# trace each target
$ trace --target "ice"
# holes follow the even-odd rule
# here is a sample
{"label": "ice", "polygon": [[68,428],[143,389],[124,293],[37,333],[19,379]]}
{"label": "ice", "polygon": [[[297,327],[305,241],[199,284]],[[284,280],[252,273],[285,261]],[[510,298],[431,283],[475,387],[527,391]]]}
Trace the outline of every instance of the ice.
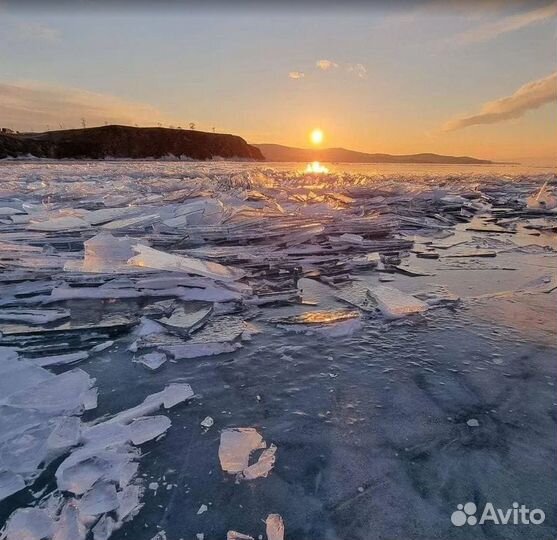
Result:
{"label": "ice", "polygon": [[42,367],[47,367],[65,365],[72,364],[88,358],[89,356],[88,352],[80,351],[82,352],[71,353],[60,355],[51,356],[39,358],[34,358],[33,361],[36,364]]}
{"label": "ice", "polygon": [[197,515],[200,515],[206,512],[208,509],[207,505],[203,504],[202,504],[198,510],[197,513]]}
{"label": "ice", "polygon": [[49,435],[47,441],[48,448],[55,451],[64,450],[78,444],[81,436],[81,423],[79,418],[72,416],[67,417],[61,417],[57,419],[56,426]]}
{"label": "ice", "polygon": [[341,309],[343,310],[323,310],[309,311],[303,314],[273,319],[273,322],[285,325],[326,325],[333,324],[359,318],[361,314],[357,311]]}
{"label": "ice", "polygon": [[115,523],[113,519],[109,516],[102,516],[95,525],[92,529],[93,535],[93,540],[108,540],[112,534],[115,528]]}
{"label": "ice", "polygon": [[143,488],[137,485],[129,485],[117,494],[119,503],[117,510],[118,520],[121,522],[130,517],[132,517],[142,508],[141,500],[143,492]]}
{"label": "ice", "polygon": [[232,530],[227,532],[227,540],[253,540],[255,539],[251,536],[244,534]]}
{"label": "ice", "polygon": [[130,439],[133,444],[138,445],[158,437],[170,428],[171,424],[170,420],[165,416],[150,416],[152,417],[139,418],[131,423],[129,427]]}
{"label": "ice", "polygon": [[[219,451],[219,461],[223,470],[231,474],[236,474],[238,479],[252,480],[258,478],[267,476],[274,466],[275,460],[276,446],[272,444],[267,448],[262,436],[253,428],[233,428],[225,430],[221,433]],[[251,465],[249,463],[250,457],[253,452],[259,449],[265,449],[260,455],[256,462]]]}
{"label": "ice", "polygon": [[43,540],[52,538],[54,531],[53,522],[51,518],[45,510],[38,508],[22,508],[15,511],[10,517],[7,523],[5,532],[6,540]]}
{"label": "ice", "polygon": [[258,460],[253,464],[243,469],[241,473],[241,477],[246,480],[251,480],[267,476],[274,466],[277,447],[272,444],[262,452]]}
{"label": "ice", "polygon": [[118,508],[118,501],[115,488],[112,484],[100,481],[95,484],[79,501],[79,512],[85,515],[95,516]]}
{"label": "ice", "polygon": [[174,310],[170,316],[161,318],[158,322],[170,331],[179,335],[186,337],[200,328],[205,324],[211,315],[213,310],[213,306],[209,306],[193,307],[189,309],[181,306]]}
{"label": "ice", "polygon": [[178,345],[171,345],[163,346],[162,348],[176,359],[190,359],[210,356],[214,356],[222,354],[231,353],[241,347],[241,343],[214,342],[216,343],[186,343]]}
{"label": "ice", "polygon": [[83,395],[92,386],[93,381],[89,375],[80,369],[74,369],[41,382],[31,388],[20,390],[1,400],[0,404],[5,404],[15,408],[40,411],[54,415],[62,415],[78,412],[83,409]]}
{"label": "ice", "polygon": [[65,217],[54,218],[46,221],[32,222],[27,225],[27,229],[33,231],[40,231],[57,232],[78,230],[91,227],[88,222],[80,218],[76,217],[67,216]]}
{"label": "ice", "polygon": [[539,190],[537,194],[532,196],[528,197],[527,202],[527,207],[531,209],[538,209],[551,210],[557,207],[557,197],[550,193],[547,187],[548,182],[546,181]]}
{"label": "ice", "polygon": [[214,422],[213,418],[209,416],[208,415],[205,419],[200,422],[200,424],[203,428],[208,429],[213,426]]}
{"label": "ice", "polygon": [[11,309],[3,309],[0,313],[0,321],[21,322],[40,325],[41,324],[45,324],[69,318],[70,312],[65,309],[43,309],[39,310],[35,309]]}
{"label": "ice", "polygon": [[132,240],[126,237],[118,238],[109,233],[101,233],[84,242],[84,259],[82,263],[73,261],[66,263],[65,270],[76,270],[86,272],[98,272],[105,273],[129,271],[127,267],[127,262],[134,254],[132,247],[134,243]]}
{"label": "ice", "polygon": [[166,253],[142,245],[138,245],[133,248],[138,254],[134,257],[128,260],[128,264],[139,267],[188,273],[225,281],[233,281],[241,278],[246,274],[241,270],[237,269],[212,262],[207,262],[187,256],[179,256]]}
{"label": "ice", "polygon": [[424,302],[393,287],[383,286],[377,286],[369,289],[369,295],[376,303],[379,310],[388,318],[398,318],[427,311],[428,305]]}
{"label": "ice", "polygon": [[56,523],[52,540],[85,540],[86,536],[86,528],[80,520],[78,504],[76,500],[69,500],[62,509],[59,521]]}
{"label": "ice", "polygon": [[258,449],[265,448],[266,445],[261,435],[253,428],[234,428],[225,430],[221,433],[219,451],[219,458],[222,469],[231,474],[238,474],[245,470],[249,465],[249,458],[252,452]]}
{"label": "ice", "polygon": [[0,501],[15,493],[19,491],[25,487],[25,482],[22,476],[11,471],[0,470]]}
{"label": "ice", "polygon": [[284,540],[285,529],[284,524],[282,517],[278,514],[269,514],[265,520],[266,526],[266,530],[267,540]]}
{"label": "ice", "polygon": [[194,393],[190,385],[186,383],[171,383],[162,391],[149,396],[139,405],[130,409],[121,412],[112,417],[108,422],[115,422],[125,424],[130,422],[135,419],[152,413],[157,411],[162,407],[167,408],[171,408],[180,403],[192,398]]}
{"label": "ice", "polygon": [[134,361],[141,364],[151,371],[155,371],[162,367],[162,365],[167,361],[167,357],[164,353],[154,352],[137,357]]}
{"label": "ice", "polygon": [[[6,516],[13,538],[24,538],[107,539],[145,506],[133,527],[117,534],[151,539],[157,522],[165,525],[165,538],[194,537],[208,519],[215,537],[223,537],[242,508],[242,530],[257,531],[268,512],[281,510],[300,536],[327,537],[338,524],[351,523],[350,537],[431,535],[434,526],[446,523],[457,503],[471,496],[500,498],[505,493],[551,507],[550,482],[554,444],[550,436],[553,378],[552,310],[555,239],[554,178],[535,173],[502,175],[490,168],[467,167],[461,174],[430,167],[424,172],[333,166],[327,178],[309,178],[289,165],[275,167],[236,163],[119,162],[3,164],[2,208],[22,209],[2,216],[0,230],[0,497],[10,496],[9,506],[36,505]],[[227,446],[232,471],[227,479],[210,468],[215,426],[251,425],[282,442],[279,450],[256,433],[254,440]],[[192,377],[204,399],[199,408],[165,416],[161,409],[189,400],[194,393],[181,377]],[[230,504],[215,495],[228,482],[256,479],[257,505],[252,491],[236,490]],[[17,524],[18,513],[34,511],[52,531],[27,532],[33,520]],[[284,538],[284,524],[276,513],[266,519],[267,540]],[[440,500],[431,477],[458,487],[452,500]],[[376,316],[376,305],[390,318],[416,312],[424,317],[387,323]],[[396,520],[384,501],[399,500],[404,515]],[[382,294],[377,282],[396,279],[397,290]],[[519,408],[525,418],[518,427],[504,415]],[[207,514],[195,518],[200,501],[216,501]],[[494,426],[508,451],[498,454]],[[199,501],[195,507],[182,503],[181,494]],[[505,481],[497,471],[509,469],[516,474]],[[369,497],[376,485],[382,485],[382,497]],[[482,454],[491,456],[492,468],[482,466]],[[278,451],[282,470],[272,476]],[[459,296],[466,309],[452,310]],[[131,359],[150,369],[164,368],[148,374]],[[151,484],[156,490],[144,498],[143,490]],[[72,362],[92,358],[72,371]],[[151,451],[161,437],[162,452]],[[202,360],[177,364],[181,357]],[[482,258],[496,255],[497,266]]]}

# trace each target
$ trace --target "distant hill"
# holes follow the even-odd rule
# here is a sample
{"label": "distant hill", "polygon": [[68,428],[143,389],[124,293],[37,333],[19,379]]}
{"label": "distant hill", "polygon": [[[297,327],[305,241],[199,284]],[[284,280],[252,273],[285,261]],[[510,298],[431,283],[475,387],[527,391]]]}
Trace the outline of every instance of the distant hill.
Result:
{"label": "distant hill", "polygon": [[205,160],[217,157],[264,160],[260,150],[250,145],[241,137],[229,134],[219,134],[188,130],[164,128],[144,128],[114,125],[108,126],[46,132],[42,133],[0,133],[0,158],[15,157],[29,154],[37,157],[58,159],[65,158],[85,159],[124,158],[159,158],[171,155],[178,157],[185,156],[194,159]]}
{"label": "distant hill", "polygon": [[267,161],[288,162],[309,162],[313,161],[349,163],[413,163],[436,164],[489,164],[493,161],[478,159],[466,156],[447,156],[430,153],[426,153],[407,155],[397,155],[374,153],[363,153],[342,148],[310,149],[296,148],[273,144],[253,144],[260,150]]}

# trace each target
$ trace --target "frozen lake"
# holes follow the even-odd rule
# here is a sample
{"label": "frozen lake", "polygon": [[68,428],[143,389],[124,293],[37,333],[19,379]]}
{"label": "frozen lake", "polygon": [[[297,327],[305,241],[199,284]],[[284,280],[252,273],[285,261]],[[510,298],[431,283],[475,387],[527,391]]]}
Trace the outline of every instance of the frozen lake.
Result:
{"label": "frozen lake", "polygon": [[[551,208],[556,181],[550,170],[510,166],[330,166],[330,175],[304,175],[304,166],[242,163],[120,162],[13,162],[0,163],[0,262],[1,314],[0,372],[7,382],[0,389],[0,524],[8,520],[7,539],[129,538],[137,540],[225,539],[229,530],[252,536],[264,535],[267,515],[281,514],[289,540],[554,539],[557,526],[556,447],[557,214]],[[226,472],[219,457],[222,433],[231,428],[255,428],[268,445],[276,445],[276,460],[268,472],[255,480]],[[546,513],[542,524],[453,526],[450,515],[468,501],[482,509],[489,502],[505,511],[516,502]],[[74,369],[89,377],[77,405],[54,404],[53,390],[31,406],[21,397],[35,394],[29,377],[51,384]],[[189,384],[196,395],[148,409],[117,416],[164,389]],[[126,455],[138,470],[114,478],[114,454]],[[59,471],[84,448],[90,453],[72,469],[71,481]],[[122,492],[137,485],[139,496],[125,516]],[[164,355],[164,363],[154,371],[140,361],[153,352]],[[60,433],[61,419],[77,418],[76,436]],[[147,429],[136,421],[154,416],[160,423]],[[98,389],[97,404],[91,403],[89,387]],[[12,375],[21,362],[29,376]],[[200,425],[208,416],[215,422],[208,428]],[[53,444],[53,431],[63,443]],[[90,493],[100,484],[106,491]]]}

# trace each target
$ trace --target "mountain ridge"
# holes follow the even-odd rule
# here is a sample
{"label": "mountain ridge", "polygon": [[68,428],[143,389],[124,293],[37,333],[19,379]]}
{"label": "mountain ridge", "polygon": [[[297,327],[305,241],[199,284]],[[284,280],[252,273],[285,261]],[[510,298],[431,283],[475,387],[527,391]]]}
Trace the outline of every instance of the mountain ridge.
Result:
{"label": "mountain ridge", "polygon": [[260,150],[267,161],[286,162],[309,162],[313,161],[328,162],[361,163],[413,163],[436,164],[493,164],[493,161],[479,159],[468,156],[448,156],[432,153],[425,153],[402,155],[379,153],[369,153],[356,151],[343,148],[309,149],[292,147],[274,144],[251,144]]}

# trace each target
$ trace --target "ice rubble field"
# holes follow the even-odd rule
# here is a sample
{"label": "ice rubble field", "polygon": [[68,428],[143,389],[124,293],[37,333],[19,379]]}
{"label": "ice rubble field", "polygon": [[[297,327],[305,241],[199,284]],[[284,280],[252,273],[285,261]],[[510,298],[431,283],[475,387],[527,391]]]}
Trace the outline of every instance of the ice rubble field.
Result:
{"label": "ice rubble field", "polygon": [[505,529],[505,538],[554,539],[556,526],[555,463],[555,378],[557,181],[547,174],[505,175],[479,167],[466,174],[364,174],[356,170],[311,176],[290,168],[235,163],[41,162],[0,164],[0,509],[1,537],[11,540],[146,539],[407,539],[412,540],[501,538],[496,526],[453,528],[449,519],[457,504],[472,501],[510,507],[514,501],[545,510],[545,523]]}

